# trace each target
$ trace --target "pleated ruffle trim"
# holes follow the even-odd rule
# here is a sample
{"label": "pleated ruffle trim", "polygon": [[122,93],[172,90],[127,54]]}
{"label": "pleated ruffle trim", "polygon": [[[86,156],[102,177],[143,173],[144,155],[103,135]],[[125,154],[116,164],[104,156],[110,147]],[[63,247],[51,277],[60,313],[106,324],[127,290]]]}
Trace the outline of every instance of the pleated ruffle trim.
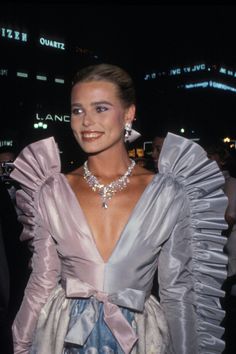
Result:
{"label": "pleated ruffle trim", "polygon": [[17,191],[16,198],[18,206],[21,212],[18,218],[19,220],[24,226],[22,233],[20,237],[22,241],[33,239],[35,235],[36,228],[41,225],[41,220],[37,210],[38,201],[40,189],[48,179],[61,171],[61,165],[58,147],[53,137],[51,137],[33,143],[25,147],[14,162],[15,167],[11,174],[11,178],[16,180],[21,184],[21,189]]}
{"label": "pleated ruffle trim", "polygon": [[221,289],[227,274],[226,270],[228,259],[223,250],[226,240],[221,234],[223,229],[227,229],[227,225],[225,221],[224,216],[228,201],[222,190],[224,182],[224,178],[216,163],[208,159],[204,150],[197,144],[189,140],[168,132],[160,157],[159,172],[165,174],[171,174],[182,186],[188,197],[190,209],[193,234],[191,239],[193,252],[193,258],[192,267],[194,287],[196,299],[195,303],[196,309],[199,353],[221,353],[224,348],[224,341],[221,339],[225,329],[220,326],[225,314],[221,307],[220,298],[224,296],[224,291]]}

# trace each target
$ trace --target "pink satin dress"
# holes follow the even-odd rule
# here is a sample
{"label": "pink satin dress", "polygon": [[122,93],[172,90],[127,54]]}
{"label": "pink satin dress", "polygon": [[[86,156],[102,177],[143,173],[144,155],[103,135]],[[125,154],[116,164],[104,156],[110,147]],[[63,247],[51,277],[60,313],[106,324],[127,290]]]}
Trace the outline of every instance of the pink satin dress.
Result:
{"label": "pink satin dress", "polygon": [[[70,353],[69,348],[76,349],[78,353],[96,353],[101,344],[105,354],[107,349],[102,336],[98,336],[101,343],[94,344],[92,349],[87,346],[89,342],[94,343],[94,335],[101,323],[109,329],[113,342],[117,343],[121,353],[142,354],[146,353],[165,354],[174,353],[178,354],[221,353],[224,347],[222,321],[224,314],[219,299],[225,295],[221,288],[226,275],[227,258],[223,251],[226,240],[220,233],[227,228],[224,218],[227,200],[222,190],[224,179],[215,162],[209,161],[204,150],[192,141],[169,133],[165,139],[159,162],[159,173],[154,176],[136,204],[109,260],[105,263],[98,251],[91,231],[81,207],[65,176],[61,173],[60,158],[56,142],[52,137],[34,143],[24,148],[16,160],[11,177],[20,182],[22,189],[18,192],[17,201],[22,212],[20,219],[25,227],[20,239],[29,241],[33,250],[32,271],[21,307],[14,322],[13,329],[15,354],[53,354]],[[150,295],[154,280],[159,286],[160,303]],[[158,279],[153,278],[158,266]],[[79,311],[73,313],[76,302]]]}

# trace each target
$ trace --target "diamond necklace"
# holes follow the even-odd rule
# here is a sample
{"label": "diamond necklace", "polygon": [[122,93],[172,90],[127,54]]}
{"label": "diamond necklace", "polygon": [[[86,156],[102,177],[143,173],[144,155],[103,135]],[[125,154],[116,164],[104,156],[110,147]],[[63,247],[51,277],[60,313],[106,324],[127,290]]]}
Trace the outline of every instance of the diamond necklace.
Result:
{"label": "diamond necklace", "polygon": [[88,168],[88,161],[85,161],[83,167],[84,171],[83,176],[86,181],[95,193],[97,191],[100,196],[102,200],[102,207],[106,209],[108,208],[108,204],[107,203],[117,191],[120,191],[127,187],[127,185],[129,182],[129,176],[130,176],[135,165],[136,164],[134,160],[130,159],[131,162],[127,170],[123,176],[107,185],[101,184],[99,182],[97,178],[93,175],[92,174]]}

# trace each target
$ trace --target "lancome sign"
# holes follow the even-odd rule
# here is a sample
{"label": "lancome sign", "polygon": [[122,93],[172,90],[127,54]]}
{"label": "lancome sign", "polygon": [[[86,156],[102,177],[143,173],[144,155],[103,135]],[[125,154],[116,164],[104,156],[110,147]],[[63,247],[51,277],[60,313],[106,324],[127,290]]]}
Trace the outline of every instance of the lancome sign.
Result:
{"label": "lancome sign", "polygon": [[50,122],[48,121],[54,122],[65,123],[69,123],[70,121],[70,117],[71,116],[67,115],[49,114],[42,114],[36,113],[36,115],[35,117],[37,121],[45,121]]}

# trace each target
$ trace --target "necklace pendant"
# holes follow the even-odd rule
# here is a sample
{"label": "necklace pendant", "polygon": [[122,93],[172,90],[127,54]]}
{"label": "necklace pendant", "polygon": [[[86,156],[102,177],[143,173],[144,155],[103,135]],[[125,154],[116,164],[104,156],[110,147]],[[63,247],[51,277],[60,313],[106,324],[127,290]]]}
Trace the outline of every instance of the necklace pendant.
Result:
{"label": "necklace pendant", "polygon": [[107,201],[111,199],[115,193],[122,190],[127,187],[127,185],[129,182],[129,176],[130,176],[135,165],[135,161],[130,159],[131,162],[127,170],[124,174],[124,175],[108,184],[108,185],[101,184],[98,180],[89,170],[87,165],[88,161],[85,161],[84,164],[83,169],[84,167],[84,172],[83,176],[86,181],[92,190],[95,192],[97,191],[100,196],[102,200],[102,208],[107,209],[108,209],[108,205]]}
{"label": "necklace pendant", "polygon": [[103,201],[102,203],[102,207],[105,209],[109,208],[108,207],[107,203],[105,202],[107,201]]}

